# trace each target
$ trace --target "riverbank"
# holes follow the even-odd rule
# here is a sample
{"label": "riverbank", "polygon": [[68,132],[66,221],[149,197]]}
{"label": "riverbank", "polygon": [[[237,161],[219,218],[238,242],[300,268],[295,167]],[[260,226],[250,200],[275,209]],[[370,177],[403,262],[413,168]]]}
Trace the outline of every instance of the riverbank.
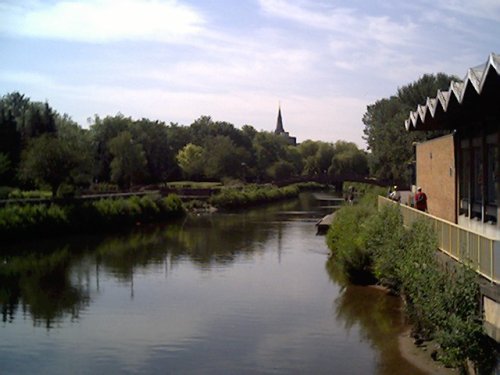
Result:
{"label": "riverbank", "polygon": [[237,209],[242,208],[275,202],[286,199],[295,198],[303,191],[325,189],[326,185],[321,184],[314,182],[307,182],[305,183],[298,183],[282,187],[271,185],[247,185],[239,187],[230,187],[221,189],[218,193],[214,195],[209,199],[209,203],[218,209]]}
{"label": "riverbank", "polygon": [[433,228],[425,221],[417,221],[409,228],[403,227],[401,214],[396,206],[387,207],[377,210],[375,197],[365,195],[358,205],[342,207],[337,213],[327,235],[327,242],[332,254],[331,261],[335,263],[345,282],[365,285],[374,283],[381,284],[404,296],[405,300],[405,311],[419,337],[436,340],[436,352],[434,356],[444,365],[468,372],[468,362],[486,371],[491,367],[495,349],[483,329],[478,295],[479,288],[474,271],[465,266],[457,267],[456,272],[445,272],[436,257],[437,243]]}
{"label": "riverbank", "polygon": [[[397,337],[397,344],[401,357],[418,369],[427,374],[438,375],[455,375],[459,374],[458,369],[448,368],[441,363],[432,358],[432,353],[437,345],[434,341],[424,342],[418,347],[415,343],[415,338],[411,336],[411,332],[412,326],[408,325]],[[379,291],[388,297],[393,295],[392,291],[386,287],[376,284],[367,286],[367,288]]]}
{"label": "riverbank", "polygon": [[411,328],[407,328],[398,338],[398,346],[402,357],[416,367],[427,374],[438,375],[455,375],[459,374],[458,369],[444,367],[440,362],[434,360],[431,355],[433,351],[432,347],[433,343],[426,343],[426,346],[419,347],[414,344],[415,339],[411,335]]}
{"label": "riverbank", "polygon": [[0,237],[4,240],[11,240],[33,238],[65,234],[100,232],[106,230],[121,229],[144,223],[165,221],[183,216],[185,211],[181,201],[176,195],[170,195],[164,198],[157,195],[149,195],[141,197],[119,198],[114,199],[108,198],[88,202],[84,201],[76,201],[63,204],[53,202],[32,205],[10,204],[0,208]]}

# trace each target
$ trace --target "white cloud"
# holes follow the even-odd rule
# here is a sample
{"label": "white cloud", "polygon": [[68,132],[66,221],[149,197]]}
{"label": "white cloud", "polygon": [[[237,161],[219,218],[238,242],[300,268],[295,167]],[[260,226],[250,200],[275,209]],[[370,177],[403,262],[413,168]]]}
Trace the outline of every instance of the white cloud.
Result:
{"label": "white cloud", "polygon": [[193,35],[201,31],[205,21],[201,14],[188,6],[180,4],[175,0],[123,0],[119,1],[109,0],[81,0],[73,1],[67,0],[49,4],[38,3],[28,6],[0,5],[0,11],[3,15],[4,21],[0,26],[0,33],[6,33],[37,38],[61,39],[88,42],[107,42],[125,40],[147,40],[174,41],[185,36]]}
{"label": "white cloud", "polygon": [[500,2],[497,0],[476,0],[472,1],[468,0],[436,0],[431,4],[435,7],[454,12],[459,14],[497,21],[500,21]]}
{"label": "white cloud", "polygon": [[402,20],[398,23],[385,16],[368,16],[357,10],[352,8],[328,7],[323,7],[319,6],[312,10],[308,8],[304,2],[297,2],[281,0],[259,0],[260,5],[265,13],[273,16],[291,20],[312,28],[320,29],[331,32],[338,33],[343,36],[347,36],[351,37],[353,41],[358,40],[368,40],[388,45],[396,45],[408,43],[414,38],[414,33],[415,25],[407,20]]}

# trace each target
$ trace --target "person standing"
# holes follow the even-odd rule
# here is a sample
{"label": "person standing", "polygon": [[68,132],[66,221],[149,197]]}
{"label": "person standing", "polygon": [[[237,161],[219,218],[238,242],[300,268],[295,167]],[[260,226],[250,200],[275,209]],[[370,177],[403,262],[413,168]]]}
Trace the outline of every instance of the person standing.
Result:
{"label": "person standing", "polygon": [[393,190],[389,195],[389,197],[390,199],[399,203],[401,200],[401,195],[399,191],[397,186],[395,186],[394,185]]}
{"label": "person standing", "polygon": [[423,192],[421,187],[419,187],[417,188],[417,192],[415,195],[415,206],[418,210],[426,212],[427,210],[427,197],[425,193]]}

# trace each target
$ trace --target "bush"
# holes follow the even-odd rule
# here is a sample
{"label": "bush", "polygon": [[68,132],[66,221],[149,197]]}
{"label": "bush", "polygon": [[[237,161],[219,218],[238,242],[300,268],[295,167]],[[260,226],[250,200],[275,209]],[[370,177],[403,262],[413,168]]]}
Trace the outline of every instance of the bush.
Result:
{"label": "bush", "polygon": [[52,193],[49,191],[38,190],[28,191],[22,191],[19,189],[13,189],[9,194],[8,198],[11,199],[49,199],[52,197]]}
{"label": "bush", "polygon": [[51,204],[23,205],[8,205],[0,209],[0,237],[5,238],[15,238],[20,236],[59,233],[63,230],[67,232],[80,232],[86,230],[102,230],[134,224],[138,222],[149,222],[168,219],[182,215],[184,211],[181,200],[176,195],[171,195],[162,199],[158,196],[149,196],[112,199],[102,199],[92,202],[74,203],[70,205]]}
{"label": "bush", "polygon": [[8,199],[10,194],[15,188],[7,186],[0,186],[0,199]]}
{"label": "bush", "polygon": [[335,260],[347,280],[351,282],[364,284],[374,282],[372,271],[373,256],[366,244],[367,240],[366,235],[363,234],[367,225],[375,213],[375,208],[368,205],[356,205],[354,206],[344,206],[337,211],[333,222],[327,233],[326,241],[331,251],[331,255]]}
{"label": "bush", "polygon": [[494,348],[484,332],[481,319],[479,301],[479,287],[476,273],[465,265],[457,264],[445,266],[437,260],[437,241],[433,229],[426,221],[418,220],[409,229],[405,229],[397,206],[384,207],[378,212],[373,210],[375,199],[364,196],[359,206],[345,206],[337,212],[333,223],[327,235],[327,242],[332,252],[330,263],[335,262],[335,271],[343,274],[339,279],[356,282],[374,274],[380,282],[401,292],[406,301],[406,311],[410,318],[415,332],[421,337],[436,340],[441,349],[437,357],[447,366],[465,368],[467,358],[480,368],[489,370],[494,362]]}
{"label": "bush", "polygon": [[297,186],[293,185],[281,188],[270,185],[263,186],[253,185],[248,185],[242,188],[227,188],[221,189],[219,193],[211,197],[209,201],[213,206],[221,208],[237,208],[269,202],[275,201],[283,199],[297,197],[300,191]]}

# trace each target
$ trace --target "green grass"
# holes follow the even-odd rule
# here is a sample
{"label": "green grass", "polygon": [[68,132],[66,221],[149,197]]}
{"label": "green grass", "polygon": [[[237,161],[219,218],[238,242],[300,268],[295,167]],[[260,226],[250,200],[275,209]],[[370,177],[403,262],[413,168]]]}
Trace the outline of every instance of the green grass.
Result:
{"label": "green grass", "polygon": [[175,182],[168,182],[167,185],[168,188],[184,188],[203,189],[207,189],[221,187],[224,185],[220,182],[206,182],[184,181],[177,181]]}

